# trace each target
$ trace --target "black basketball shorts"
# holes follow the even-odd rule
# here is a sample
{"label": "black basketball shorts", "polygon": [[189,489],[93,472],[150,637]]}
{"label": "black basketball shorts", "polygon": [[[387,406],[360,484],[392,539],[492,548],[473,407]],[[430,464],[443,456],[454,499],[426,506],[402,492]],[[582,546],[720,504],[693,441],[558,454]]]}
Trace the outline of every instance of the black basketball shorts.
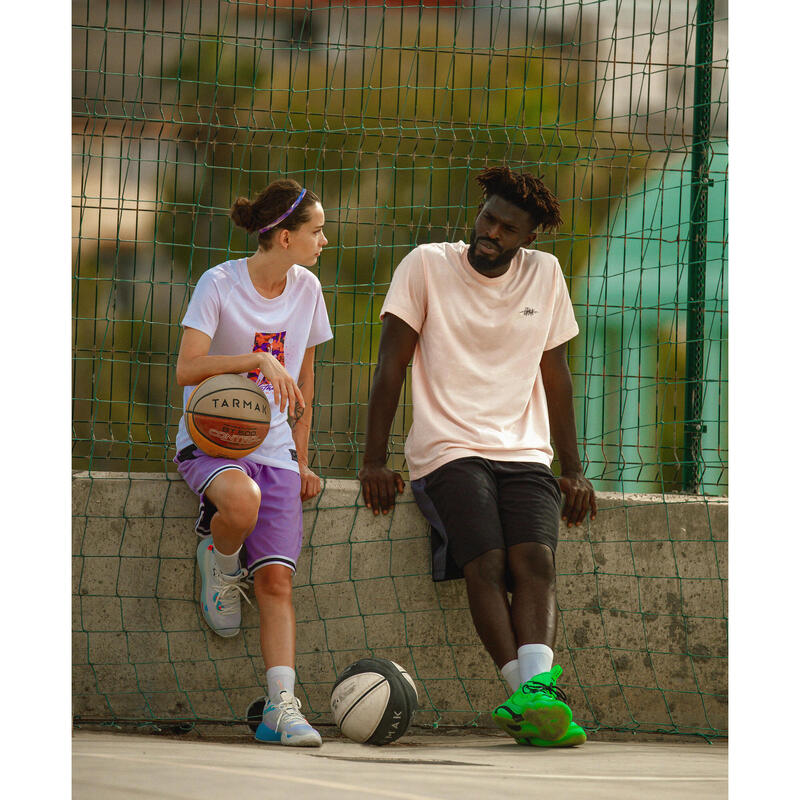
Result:
{"label": "black basketball shorts", "polygon": [[561,494],[559,484],[548,466],[532,462],[509,462],[488,460],[480,457],[466,457],[449,462],[420,479],[412,480],[411,485],[416,501],[431,526],[432,573],[434,582],[463,577],[463,567],[475,558],[492,549],[507,549],[516,544],[528,542],[544,543],[556,555],[561,505]]}

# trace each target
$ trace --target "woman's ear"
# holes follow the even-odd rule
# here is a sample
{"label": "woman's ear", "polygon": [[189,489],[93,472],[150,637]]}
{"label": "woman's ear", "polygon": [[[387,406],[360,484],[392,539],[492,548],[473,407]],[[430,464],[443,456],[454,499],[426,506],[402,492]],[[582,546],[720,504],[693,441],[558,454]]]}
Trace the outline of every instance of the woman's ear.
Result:
{"label": "woman's ear", "polygon": [[279,244],[285,249],[287,249],[290,243],[290,232],[287,228],[282,228],[279,233],[278,240]]}

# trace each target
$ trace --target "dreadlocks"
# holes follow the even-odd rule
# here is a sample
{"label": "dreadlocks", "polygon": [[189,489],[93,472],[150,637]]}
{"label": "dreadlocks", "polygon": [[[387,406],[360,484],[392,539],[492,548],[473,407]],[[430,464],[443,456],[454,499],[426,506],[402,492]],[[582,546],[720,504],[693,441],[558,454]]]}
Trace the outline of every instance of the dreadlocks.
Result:
{"label": "dreadlocks", "polygon": [[488,168],[477,176],[477,181],[483,190],[485,199],[492,195],[497,195],[528,212],[534,220],[534,229],[554,230],[563,224],[558,200],[540,179],[528,173],[514,173],[506,166]]}

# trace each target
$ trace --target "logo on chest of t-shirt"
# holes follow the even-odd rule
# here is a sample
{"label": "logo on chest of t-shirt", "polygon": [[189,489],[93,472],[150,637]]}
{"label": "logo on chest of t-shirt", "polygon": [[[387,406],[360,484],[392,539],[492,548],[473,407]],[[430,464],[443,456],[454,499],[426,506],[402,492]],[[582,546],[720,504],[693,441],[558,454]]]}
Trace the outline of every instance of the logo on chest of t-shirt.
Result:
{"label": "logo on chest of t-shirt", "polygon": [[[260,332],[256,332],[254,337],[253,352],[262,352],[269,353],[277,359],[281,365],[285,366],[285,343],[286,331],[282,331],[276,333]],[[258,370],[249,372],[247,377],[255,382],[264,392],[273,391],[273,387],[270,381],[265,378]]]}
{"label": "logo on chest of t-shirt", "polygon": [[521,310],[520,314],[526,317],[531,317],[539,313],[538,310],[531,307],[526,307]]}

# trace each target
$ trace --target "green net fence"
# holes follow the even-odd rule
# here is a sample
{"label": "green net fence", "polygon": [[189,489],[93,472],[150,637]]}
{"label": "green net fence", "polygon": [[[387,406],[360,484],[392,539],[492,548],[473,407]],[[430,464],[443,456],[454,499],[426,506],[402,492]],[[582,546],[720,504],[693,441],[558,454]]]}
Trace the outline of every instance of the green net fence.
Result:
{"label": "green net fence", "polygon": [[[415,668],[433,722],[478,719],[501,685],[468,632],[466,601],[458,584],[433,586],[424,570],[424,532],[410,505],[408,526],[396,514],[380,529],[361,521],[356,495],[336,500],[335,480],[355,478],[363,445],[366,407],[380,332],[378,314],[395,265],[415,244],[468,238],[479,198],[474,176],[481,168],[500,163],[541,174],[563,203],[564,227],[537,245],[560,257],[582,333],[569,344],[580,448],[588,476],[599,490],[623,493],[603,507],[616,526],[565,534],[559,555],[562,656],[586,702],[582,719],[596,726],[719,733],[725,729],[725,564],[727,464],[727,38],[725,3],[690,0],[567,2],[257,2],[218,0],[79,0],[73,4],[73,464],[80,475],[74,497],[76,709],[85,716],[148,718],[234,719],[259,682],[243,678],[242,665],[261,674],[248,635],[235,655],[201,629],[194,606],[190,498],[181,495],[171,459],[182,399],[174,372],[182,315],[199,275],[221,261],[251,253],[253,242],[232,225],[227,212],[237,195],[252,196],[277,175],[291,175],[323,198],[330,242],[317,267],[335,336],[319,349],[312,449],[315,469],[327,480],[325,508],[307,511],[306,575],[298,574],[300,629],[298,670],[312,710],[324,714],[329,677],[360,652],[393,652]],[[403,469],[403,442],[411,420],[410,390],[405,385],[390,444],[393,467]],[[667,711],[642,722],[636,704],[653,691]],[[646,663],[647,676],[625,673],[625,658]],[[456,681],[464,695],[437,692],[437,681]],[[447,678],[432,674],[433,663],[451,664]],[[637,521],[644,514],[662,520],[655,530]],[[156,499],[129,501],[150,486]],[[418,556],[405,564],[404,547]]]}

